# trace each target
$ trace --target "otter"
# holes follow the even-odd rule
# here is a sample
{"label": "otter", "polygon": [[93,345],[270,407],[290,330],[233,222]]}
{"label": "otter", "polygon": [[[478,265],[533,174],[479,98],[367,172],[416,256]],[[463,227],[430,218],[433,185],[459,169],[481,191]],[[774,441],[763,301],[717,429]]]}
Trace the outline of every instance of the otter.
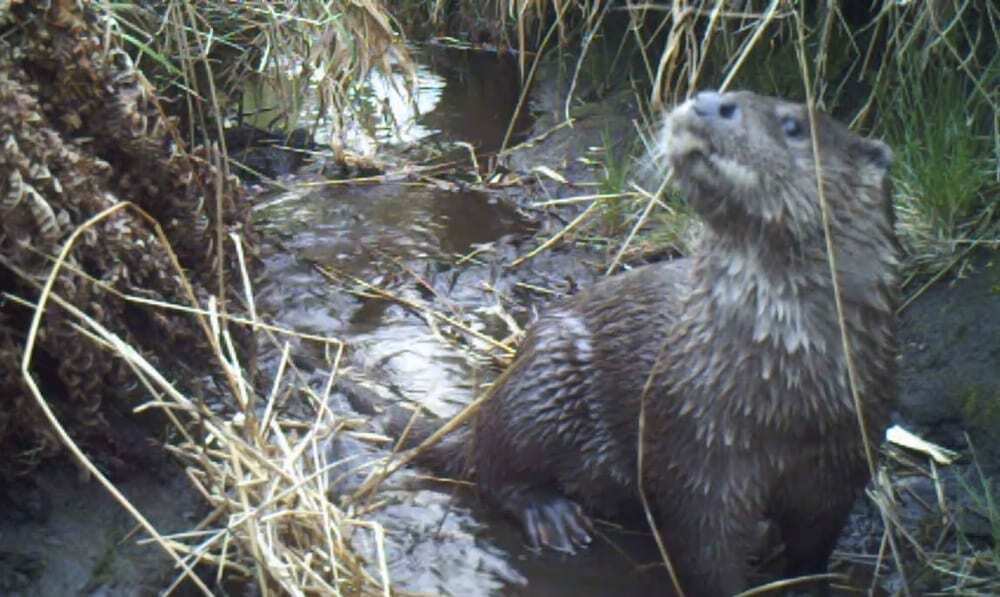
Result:
{"label": "otter", "polygon": [[[440,445],[430,460],[474,479],[482,496],[521,522],[531,546],[573,551],[591,542],[590,515],[636,511],[640,488],[652,503],[657,527],[685,592],[699,596],[729,595],[745,590],[762,520],[779,530],[789,576],[823,572],[851,507],[871,476],[859,419],[870,441],[882,437],[895,396],[894,307],[897,289],[897,253],[888,182],[892,153],[884,143],[856,135],[830,117],[814,113],[818,147],[814,149],[808,109],[803,105],[745,92],[700,92],[666,115],[656,160],[665,160],[705,227],[699,247],[690,257],[644,266],[604,280],[545,311],[530,328],[511,366],[495,383],[473,423]],[[852,395],[831,278],[819,191],[820,183],[827,203],[845,326],[863,416],[860,420]],[[640,409],[644,413],[643,470],[638,470]]]}

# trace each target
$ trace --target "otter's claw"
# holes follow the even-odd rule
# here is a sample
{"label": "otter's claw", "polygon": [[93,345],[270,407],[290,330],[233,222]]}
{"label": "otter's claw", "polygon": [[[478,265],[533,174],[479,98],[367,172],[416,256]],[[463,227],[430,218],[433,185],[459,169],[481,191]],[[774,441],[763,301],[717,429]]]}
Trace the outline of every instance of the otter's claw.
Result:
{"label": "otter's claw", "polygon": [[575,553],[577,548],[584,548],[592,542],[590,534],[592,527],[591,521],[583,512],[582,508],[574,502],[561,496],[554,495],[540,496],[536,495],[524,505],[519,515],[531,548],[536,550],[544,547],[571,554]]}

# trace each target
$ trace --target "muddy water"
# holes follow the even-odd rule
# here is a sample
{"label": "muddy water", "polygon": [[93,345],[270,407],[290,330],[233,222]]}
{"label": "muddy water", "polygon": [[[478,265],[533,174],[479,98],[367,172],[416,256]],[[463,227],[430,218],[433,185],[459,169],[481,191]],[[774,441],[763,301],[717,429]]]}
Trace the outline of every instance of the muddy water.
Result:
{"label": "muddy water", "polygon": [[[411,78],[401,66],[396,65],[394,77],[373,71],[364,89],[359,90],[354,100],[353,112],[349,116],[332,113],[318,104],[305,105],[298,119],[299,126],[307,126],[320,146],[339,145],[356,154],[377,156],[381,160],[392,157],[393,149],[419,155],[422,149],[455,149],[454,141],[470,144],[477,153],[488,155],[500,149],[520,96],[519,77],[515,61],[509,56],[501,56],[491,52],[461,50],[434,44],[411,48],[414,65]],[[275,105],[285,101],[265,87],[246,90],[245,123],[269,130],[273,124]],[[531,124],[530,114],[522,109],[512,128],[512,140],[516,140]]]}
{"label": "muddy water", "polygon": [[[313,176],[284,182],[291,188],[259,197],[255,220],[261,239],[265,275],[257,289],[258,307],[276,322],[303,332],[337,337],[348,344],[342,376],[351,383],[352,391],[335,393],[333,408],[348,411],[357,406],[351,399],[361,385],[379,406],[398,401],[417,403],[437,415],[451,415],[474,398],[478,387],[497,373],[437,334],[423,317],[393,302],[358,295],[352,277],[376,284],[402,298],[427,304],[440,311],[454,313],[476,330],[502,338],[510,331],[495,315],[499,294],[508,298],[503,307],[521,318],[544,299],[516,292],[516,281],[525,280],[550,287],[571,276],[586,284],[593,275],[569,255],[555,255],[516,273],[504,267],[537,225],[500,199],[480,192],[447,190],[420,184],[327,184]],[[662,592],[663,575],[639,572],[641,564],[657,561],[649,538],[603,529],[593,548],[575,556],[531,553],[523,546],[520,531],[505,519],[481,507],[470,493],[415,483],[413,472],[405,471],[389,481],[388,504],[377,516],[387,530],[390,574],[397,588],[434,594],[469,595],[643,595]],[[420,115],[397,113],[409,138],[390,140],[395,152],[411,152],[412,143],[437,144],[443,153],[464,154],[453,142],[470,142],[482,156],[500,147],[519,94],[514,64],[492,54],[433,50],[425,54],[429,66],[420,69]],[[342,439],[333,448],[336,457],[358,462],[379,454],[376,448]],[[335,282],[318,272],[317,265],[337,273]],[[357,547],[363,552],[374,548],[359,536]],[[299,356],[319,358],[302,345]],[[264,363],[276,360],[273,351],[264,353]],[[478,259],[459,261],[475,250]],[[377,128],[370,139],[381,138]]]}
{"label": "muddy water", "polygon": [[[257,226],[264,240],[266,283],[258,289],[258,302],[276,321],[301,332],[335,336],[349,343],[350,363],[365,376],[380,380],[394,395],[418,401],[439,414],[449,413],[468,400],[468,380],[471,376],[465,357],[438,339],[422,318],[386,301],[360,299],[321,274],[315,266],[321,266],[342,275],[347,287],[351,276],[378,285],[406,299],[429,302],[419,289],[464,254],[508,236],[526,234],[528,224],[512,209],[475,192],[449,192],[399,184],[291,190],[271,198],[258,209]],[[464,300],[473,308],[486,299],[486,292],[464,292]],[[472,323],[475,327],[485,328],[486,322]]]}

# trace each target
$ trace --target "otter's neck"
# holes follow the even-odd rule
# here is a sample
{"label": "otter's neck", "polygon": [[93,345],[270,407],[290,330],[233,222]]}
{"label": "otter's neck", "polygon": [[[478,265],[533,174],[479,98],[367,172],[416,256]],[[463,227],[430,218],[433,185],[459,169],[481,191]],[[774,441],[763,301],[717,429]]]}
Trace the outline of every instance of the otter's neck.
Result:
{"label": "otter's neck", "polygon": [[688,301],[685,309],[694,309],[698,313],[689,313],[696,319],[710,317],[702,323],[716,326],[716,331],[726,336],[729,329],[734,339],[755,350],[781,352],[794,355],[800,352],[822,352],[830,350],[829,339],[814,327],[834,320],[834,306],[827,264],[819,254],[802,254],[788,248],[775,247],[765,242],[731,241],[724,239],[706,239],[713,244],[712,249],[696,257],[693,274],[693,285],[702,305],[697,306]]}
{"label": "otter's neck", "polygon": [[[681,414],[699,415],[714,410],[713,417],[732,418],[753,417],[759,425],[815,431],[815,427],[842,420],[845,413],[853,412],[828,266],[823,251],[798,252],[759,241],[714,237],[710,234],[704,241],[711,244],[694,259],[692,274],[692,292],[686,297],[672,343],[672,394],[684,398],[678,402]],[[862,323],[862,318],[852,311],[847,314],[849,333]],[[844,303],[857,310],[856,297],[851,296]],[[745,443],[751,438],[731,438]],[[747,428],[736,424],[731,429]]]}

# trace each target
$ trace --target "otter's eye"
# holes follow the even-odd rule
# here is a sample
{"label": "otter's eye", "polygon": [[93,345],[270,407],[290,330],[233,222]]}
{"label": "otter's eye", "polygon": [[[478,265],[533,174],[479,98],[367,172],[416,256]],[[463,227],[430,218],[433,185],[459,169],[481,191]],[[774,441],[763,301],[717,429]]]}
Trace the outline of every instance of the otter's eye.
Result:
{"label": "otter's eye", "polygon": [[781,119],[781,125],[784,132],[788,138],[795,139],[799,139],[804,138],[805,132],[805,128],[800,120],[789,116]]}

